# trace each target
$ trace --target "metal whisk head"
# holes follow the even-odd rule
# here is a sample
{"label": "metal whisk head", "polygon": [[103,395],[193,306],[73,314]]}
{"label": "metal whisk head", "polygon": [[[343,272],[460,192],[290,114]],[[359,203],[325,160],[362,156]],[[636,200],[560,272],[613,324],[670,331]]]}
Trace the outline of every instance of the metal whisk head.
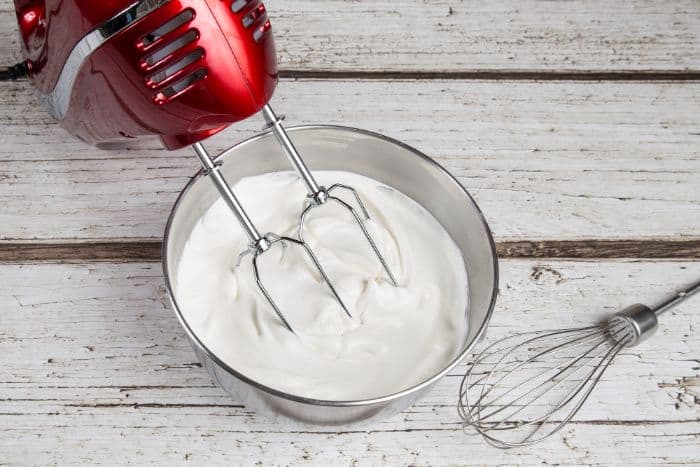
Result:
{"label": "metal whisk head", "polygon": [[465,424],[473,427],[493,445],[504,448],[533,444],[557,432],[578,412],[613,359],[630,339],[623,334],[618,337],[611,333],[608,324],[596,326],[549,332],[522,333],[497,341],[476,357],[461,385],[459,410]]}
{"label": "metal whisk head", "polygon": [[459,413],[466,427],[471,426],[491,444],[500,448],[509,448],[534,444],[556,433],[575,416],[589,397],[607,369],[623,348],[636,345],[652,335],[658,326],[657,316],[678,304],[700,290],[699,282],[653,309],[642,305],[634,305],[614,315],[606,323],[582,328],[521,333],[496,341],[477,356],[467,372],[460,387]]}

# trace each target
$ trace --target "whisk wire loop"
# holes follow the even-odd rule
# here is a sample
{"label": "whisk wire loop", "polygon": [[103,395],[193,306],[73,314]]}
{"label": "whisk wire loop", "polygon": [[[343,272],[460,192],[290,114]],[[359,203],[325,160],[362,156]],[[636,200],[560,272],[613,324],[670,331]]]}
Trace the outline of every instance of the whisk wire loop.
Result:
{"label": "whisk wire loop", "polygon": [[[539,384],[535,384],[529,391],[525,392],[510,402],[495,410],[487,415],[482,415],[479,409],[479,419],[480,423],[493,416],[513,406],[518,407],[517,402],[530,395],[539,388],[543,390],[535,396],[535,399],[543,395],[545,391],[556,389],[556,387],[562,384],[584,367],[580,367],[567,374],[565,378],[557,380],[557,377],[567,373],[578,362],[584,359],[606,341],[603,339],[599,339],[597,344],[592,347],[562,368],[558,366],[551,370],[544,371],[535,377],[530,379],[530,382],[537,383],[538,378],[549,378]],[[517,367],[512,369],[491,386],[489,390],[484,393],[482,388],[482,396],[475,403],[479,407],[479,405],[492,389],[503,380],[508,377],[521,366],[534,361],[550,352],[550,351],[545,351],[523,362]],[[502,399],[517,389],[517,385],[495,398],[490,400],[489,405],[494,405],[497,401]],[[521,404],[519,410],[510,414],[510,416],[516,415],[528,406]],[[537,423],[545,419],[541,418],[530,421],[524,424],[530,424]],[[556,383],[554,387],[546,387],[546,383]],[[557,351],[558,347],[551,348],[551,354]],[[552,371],[553,375],[547,376]],[[497,371],[497,365],[494,371]]]}
{"label": "whisk wire loop", "polygon": [[[489,418],[513,407],[520,407],[522,408],[509,415],[513,416],[520,412],[525,406],[524,404],[518,405],[517,403],[534,392],[548,382],[555,381],[557,376],[561,375],[576,362],[572,362],[561,370],[558,366],[552,370],[545,368],[545,371],[530,379],[526,383],[531,383],[534,387],[524,392],[509,402],[499,406],[497,402],[519,389],[519,386],[515,386],[494,398],[489,400],[489,407],[495,406],[500,408],[495,409],[486,415],[481,415],[482,403],[491,392],[506,379],[522,367],[532,362],[536,362],[539,358],[549,353],[554,354],[562,345],[553,347],[546,351],[535,355],[523,361],[515,361],[516,364],[509,369],[500,369],[502,362],[508,357],[509,353],[504,353],[500,360],[494,364],[493,368],[487,375],[486,379],[481,386],[482,390],[479,399],[474,402],[474,406],[478,408],[479,422],[482,423]],[[536,338],[525,341],[521,345],[526,346],[533,342],[547,337],[549,335],[543,335]],[[489,379],[500,371],[505,372],[500,378],[491,384]],[[540,378],[547,377],[550,372],[556,373],[540,384],[536,384]],[[496,429],[500,424],[489,423],[490,429]],[[468,391],[464,396],[468,396]],[[584,358],[587,354],[580,357]],[[476,383],[469,386],[473,387]],[[589,353],[594,349],[590,349]]]}
{"label": "whisk wire loop", "polygon": [[[600,334],[599,326],[592,326],[588,328],[559,330],[552,332],[546,332],[538,331],[518,334],[499,340],[494,343],[477,356],[471,368],[470,373],[475,369],[480,362],[497,353],[502,353],[501,359],[494,363],[493,369],[483,377],[488,379],[509,355],[511,351],[518,347],[525,347],[539,340],[550,338],[562,337],[573,332],[584,331],[590,329],[598,329],[598,331],[574,340],[573,344],[590,336]],[[513,372],[530,362],[548,352],[543,352],[525,360],[515,360],[509,363],[515,366],[499,379],[491,384],[492,387],[499,384]],[[527,336],[532,335],[536,336],[498,351],[492,351],[493,348],[505,342]],[[572,343],[572,341],[568,341],[549,349],[551,353],[555,353],[559,349]],[[483,378],[473,383],[472,386],[481,382]],[[485,387],[489,381],[488,380],[482,384]]]}
{"label": "whisk wire loop", "polygon": [[[593,326],[553,331],[544,331],[521,333],[496,341],[475,357],[461,384],[458,411],[466,427],[471,426],[491,444],[502,449],[534,444],[554,434],[573,418],[588,398],[613,359],[633,339],[615,324],[603,324]],[[526,358],[518,358],[522,351]]]}

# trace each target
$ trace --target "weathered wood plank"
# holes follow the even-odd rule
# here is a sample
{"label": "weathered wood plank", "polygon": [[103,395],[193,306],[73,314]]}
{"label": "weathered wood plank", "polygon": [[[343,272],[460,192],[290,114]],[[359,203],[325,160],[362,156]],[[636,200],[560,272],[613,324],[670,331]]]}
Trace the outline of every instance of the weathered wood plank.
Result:
{"label": "weathered wood plank", "polygon": [[584,259],[607,258],[650,258],[683,259],[700,258],[700,242],[695,240],[679,241],[654,241],[618,240],[562,241],[551,240],[538,242],[524,241],[500,242],[496,244],[499,257],[506,258],[575,258]]}
{"label": "weathered wood plank", "polygon": [[[700,259],[700,240],[648,240],[596,240],[568,241],[549,240],[545,241],[507,241],[495,243],[499,258],[557,258],[580,259],[609,259],[632,258],[657,259]],[[162,241],[133,242],[123,241],[121,242],[51,243],[46,242],[36,243],[0,243],[0,263],[57,262],[65,263],[76,262],[156,262],[161,260]]]}
{"label": "weathered wood plank", "polygon": [[[572,3],[512,0],[496,2],[433,0],[429,1],[397,0],[362,2],[343,0],[270,0],[266,2],[275,30],[281,66],[284,71],[439,72],[451,73],[489,71],[599,71],[700,70],[700,6],[695,0],[676,0],[669,2],[642,0],[615,2],[596,0]],[[15,19],[11,0],[0,2],[0,57],[12,57],[18,49]]]}
{"label": "weathered wood plank", "polygon": [[700,5],[691,1],[658,4],[636,1],[615,3],[596,1],[572,4],[560,2],[514,1],[491,3],[482,2],[422,1],[349,2],[345,1],[273,1],[268,3],[280,45],[280,58],[284,68],[300,69],[381,71],[396,70],[462,71],[469,70],[602,70],[697,69],[700,65]]}
{"label": "weathered wood plank", "polygon": [[[570,425],[558,440],[531,449],[503,452],[487,446],[475,436],[466,435],[451,427],[439,427],[406,433],[401,431],[376,432],[362,430],[336,433],[246,431],[238,432],[224,426],[217,430],[208,430],[200,425],[218,417],[184,417],[174,420],[162,418],[162,426],[139,426],[140,412],[125,417],[115,428],[87,426],[91,436],[84,436],[82,431],[67,424],[52,432],[23,435],[23,444],[32,446],[24,450],[0,454],[7,457],[7,462],[21,464],[32,458],[38,462],[108,464],[127,462],[158,465],[191,462],[195,465],[320,465],[370,466],[381,465],[539,465],[557,461],[570,465],[607,465],[611,462],[620,465],[697,465],[697,433],[700,423],[661,425],[640,424],[636,426]],[[50,423],[57,417],[45,417],[44,421]],[[8,440],[15,441],[11,432]],[[228,417],[226,422],[236,422]]]}
{"label": "weathered wood plank", "polygon": [[[462,433],[455,407],[457,388],[465,367],[459,367],[425,398],[405,413],[391,419],[342,429],[305,428],[255,416],[214,386],[196,362],[182,330],[166,304],[159,267],[151,264],[100,264],[86,265],[0,265],[0,440],[0,462],[10,463],[133,462],[171,463],[177,461],[283,464],[306,462],[321,465],[332,463],[441,465],[475,461],[492,465],[510,463],[596,463],[645,464],[698,463],[700,381],[697,301],[688,302],[663,318],[659,332],[650,343],[626,352],[616,361],[576,421],[555,438],[535,448],[502,453],[486,446],[476,435]],[[695,280],[700,273],[699,261],[617,261],[593,262],[508,260],[502,262],[501,298],[488,335],[489,340],[517,330],[552,328],[589,323],[636,301],[652,304],[678,285]]]}
{"label": "weathered wood plank", "polygon": [[[273,104],[290,116],[289,124],[322,122],[344,124],[380,131],[422,149],[450,169],[477,198],[499,240],[559,240],[645,238],[682,240],[700,238],[700,224],[700,83],[644,83],[444,81],[300,81],[283,81]],[[0,156],[0,240],[65,240],[160,239],[172,202],[198,166],[194,157],[186,150],[170,153],[156,149],[155,142],[139,143],[121,150],[103,151],[88,147],[65,134],[36,104],[31,91],[23,84],[0,85],[0,141],[4,144]],[[250,119],[206,143],[213,149],[222,149],[260,130],[259,119]]]}

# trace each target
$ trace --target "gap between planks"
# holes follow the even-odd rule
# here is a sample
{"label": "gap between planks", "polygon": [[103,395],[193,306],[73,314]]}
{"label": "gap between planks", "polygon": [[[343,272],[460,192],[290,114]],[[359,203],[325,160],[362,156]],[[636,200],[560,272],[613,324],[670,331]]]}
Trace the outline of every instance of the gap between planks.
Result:
{"label": "gap between planks", "polygon": [[700,81],[700,70],[686,70],[682,71],[666,70],[575,71],[549,71],[515,70],[511,71],[497,70],[480,70],[459,72],[442,71],[361,71],[311,70],[291,70],[280,70],[280,78],[287,79],[308,79],[341,80],[351,79],[364,80],[494,80],[521,81],[637,81],[645,82],[668,81]]}
{"label": "gap between planks", "polygon": [[[501,241],[496,243],[498,257],[505,258],[625,259],[700,259],[700,239],[684,239],[682,240],[573,240]],[[158,262],[161,258],[162,241],[127,241],[60,243],[16,243],[8,242],[0,243],[0,263],[54,262]]]}

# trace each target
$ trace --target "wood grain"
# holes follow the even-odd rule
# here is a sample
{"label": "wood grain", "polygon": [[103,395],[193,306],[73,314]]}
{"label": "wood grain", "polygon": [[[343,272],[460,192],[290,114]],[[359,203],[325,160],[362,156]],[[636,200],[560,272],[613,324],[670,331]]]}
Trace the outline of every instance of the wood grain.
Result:
{"label": "wood grain", "polygon": [[496,243],[498,255],[502,258],[529,258],[612,259],[633,258],[660,259],[700,259],[700,240],[689,239],[676,241],[652,240],[648,241],[630,240],[598,240],[564,241],[553,240],[543,241],[505,241]]}
{"label": "wood grain", "polygon": [[297,70],[282,70],[279,75],[284,79],[300,79],[385,80],[472,80],[547,81],[621,81],[634,82],[657,81],[700,81],[700,71],[650,71],[646,70],[634,71],[477,71],[455,72],[425,71],[319,71]]}
{"label": "wood grain", "polygon": [[[643,0],[612,2],[601,0],[566,2],[527,0],[511,0],[495,2],[435,0],[392,0],[365,2],[342,0],[268,0],[266,4],[273,23],[282,69],[319,72],[336,71],[386,72],[393,71],[460,73],[478,71],[599,71],[700,70],[700,5],[695,0],[677,0],[662,2]],[[0,2],[0,56],[10,57],[18,51],[16,24],[11,0]]]}
{"label": "wood grain", "polygon": [[[700,238],[700,94],[700,83],[554,82],[491,81],[386,81],[301,80],[282,82],[273,103],[280,113],[288,114],[288,125],[323,122],[350,125],[382,132],[427,152],[455,174],[479,202],[499,241],[658,239],[675,240]],[[177,195],[197,169],[197,161],[188,151],[164,152],[152,141],[106,151],[88,147],[65,134],[35,103],[31,90],[18,83],[0,87],[0,139],[5,149],[0,154],[0,241],[160,240],[166,219]],[[212,151],[220,150],[256,133],[261,128],[258,119],[251,119],[206,142]]]}
{"label": "wood grain", "polygon": [[[498,257],[503,258],[619,259],[628,258],[653,259],[700,259],[700,239],[679,241],[599,240],[561,241],[557,240],[539,241],[513,241],[498,242],[496,246]],[[0,263],[55,262],[59,263],[110,262],[157,262],[161,260],[162,242],[157,241],[145,242],[124,242],[42,243],[0,243]]]}
{"label": "wood grain", "polygon": [[[561,434],[535,448],[505,452],[490,448],[471,432],[463,433],[455,409],[457,388],[465,367],[459,366],[428,395],[405,413],[387,420],[340,429],[299,426],[256,416],[214,386],[197,362],[181,328],[167,304],[158,264],[102,264],[84,265],[0,265],[0,440],[0,463],[19,464],[29,459],[36,464],[127,461],[143,463],[181,462],[290,464],[294,463],[358,465],[387,464],[453,465],[474,462],[476,454],[481,464],[589,463],[654,464],[695,463],[698,459],[700,382],[697,301],[688,302],[665,317],[652,343],[624,352],[611,368],[583,410]],[[488,333],[489,341],[511,332],[588,324],[634,302],[654,303],[676,287],[700,276],[700,261],[598,261],[592,262],[508,260],[502,262],[501,296]]]}
{"label": "wood grain", "polygon": [[504,2],[391,0],[380,2],[324,1],[305,0],[293,1],[272,0],[268,6],[279,43],[281,64],[285,69],[386,71],[391,70],[433,71],[518,70],[684,70],[700,68],[700,6],[694,1],[678,1],[659,3],[647,1],[605,2],[600,0],[571,3],[509,0]]}
{"label": "wood grain", "polygon": [[66,263],[75,262],[158,262],[161,258],[162,242],[157,241],[147,242],[125,242],[55,243],[0,243],[0,263],[54,262]]}

